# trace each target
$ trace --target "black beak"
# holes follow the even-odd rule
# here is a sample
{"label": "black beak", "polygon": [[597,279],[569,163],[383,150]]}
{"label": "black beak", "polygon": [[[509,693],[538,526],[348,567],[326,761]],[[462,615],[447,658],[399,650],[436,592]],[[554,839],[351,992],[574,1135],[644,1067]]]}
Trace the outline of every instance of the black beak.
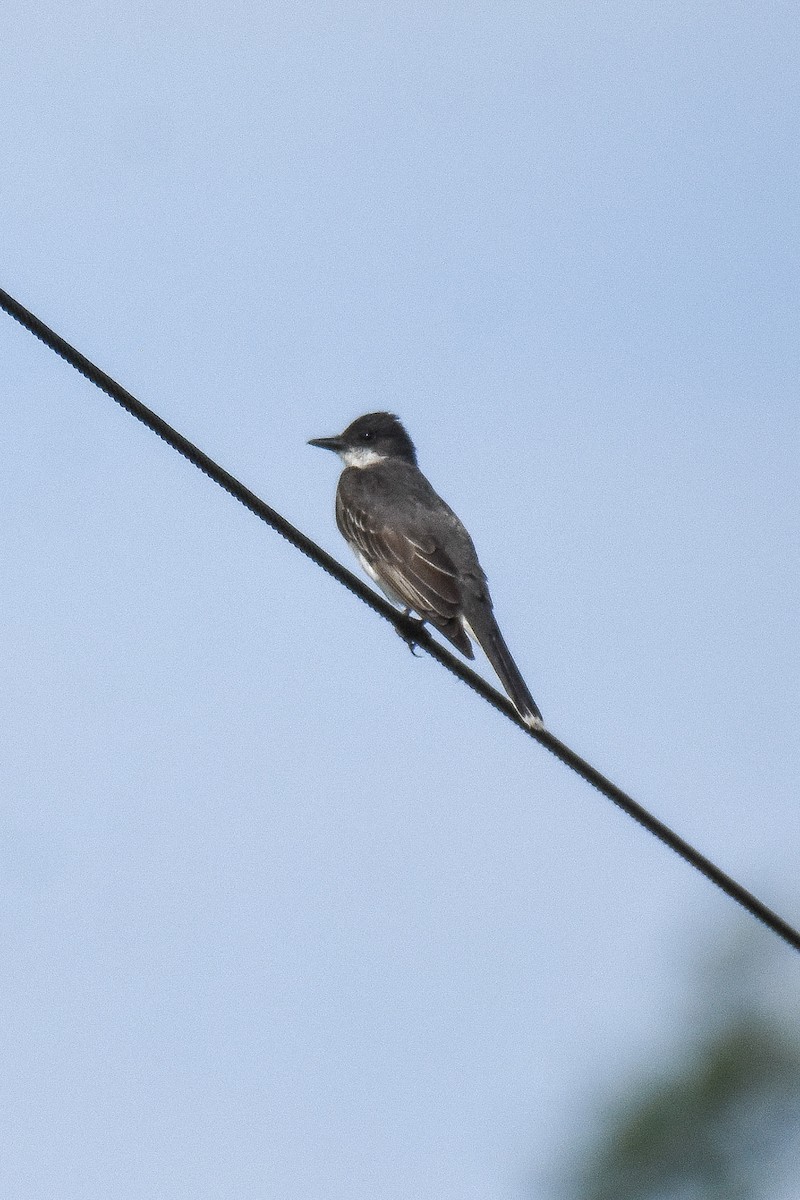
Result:
{"label": "black beak", "polygon": [[327,449],[336,452],[341,451],[343,444],[343,440],[341,436],[334,436],[325,438],[317,438],[309,440],[308,444],[315,447]]}

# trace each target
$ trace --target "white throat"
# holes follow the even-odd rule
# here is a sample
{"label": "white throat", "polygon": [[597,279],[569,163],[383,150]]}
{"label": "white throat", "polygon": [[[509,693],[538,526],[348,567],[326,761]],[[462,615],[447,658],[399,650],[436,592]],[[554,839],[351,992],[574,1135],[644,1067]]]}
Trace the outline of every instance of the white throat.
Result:
{"label": "white throat", "polygon": [[358,447],[354,448],[348,448],[339,452],[340,457],[346,466],[361,469],[372,466],[384,460],[385,455],[380,454],[376,451],[367,447]]}

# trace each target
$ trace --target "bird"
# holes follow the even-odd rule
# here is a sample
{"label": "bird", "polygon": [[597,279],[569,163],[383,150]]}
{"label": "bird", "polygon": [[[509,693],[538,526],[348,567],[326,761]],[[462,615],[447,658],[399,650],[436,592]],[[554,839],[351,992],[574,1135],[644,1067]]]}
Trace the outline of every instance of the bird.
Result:
{"label": "bird", "polygon": [[524,723],[531,729],[543,729],[543,717],[511,655],[494,616],[488,584],[472,540],[463,523],[437,493],[419,468],[415,446],[397,415],[387,412],[374,412],[355,419],[340,435],[310,439],[309,445],[335,452],[345,464],[337,485],[335,511],[337,526],[365,571],[392,603],[430,623],[469,660],[475,658],[471,639],[480,645]]}

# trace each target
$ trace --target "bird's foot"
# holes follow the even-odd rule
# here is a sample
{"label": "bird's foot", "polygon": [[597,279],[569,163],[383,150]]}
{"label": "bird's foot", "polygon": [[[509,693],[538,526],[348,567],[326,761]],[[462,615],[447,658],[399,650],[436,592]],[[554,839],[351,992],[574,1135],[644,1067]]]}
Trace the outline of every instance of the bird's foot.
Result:
{"label": "bird's foot", "polygon": [[408,609],[404,614],[404,622],[405,628],[396,627],[396,631],[413,655],[417,658],[416,647],[418,644],[418,635],[424,627],[425,622],[419,618],[412,617]]}

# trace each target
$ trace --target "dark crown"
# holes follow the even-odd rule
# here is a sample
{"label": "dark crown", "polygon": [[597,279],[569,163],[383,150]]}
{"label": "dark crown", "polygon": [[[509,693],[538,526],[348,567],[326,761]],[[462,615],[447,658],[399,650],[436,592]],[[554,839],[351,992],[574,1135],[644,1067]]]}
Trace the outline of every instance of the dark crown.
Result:
{"label": "dark crown", "polygon": [[343,441],[349,445],[372,449],[381,454],[397,457],[416,465],[416,453],[413,443],[397,416],[387,412],[376,412],[359,417],[348,426],[341,436]]}

